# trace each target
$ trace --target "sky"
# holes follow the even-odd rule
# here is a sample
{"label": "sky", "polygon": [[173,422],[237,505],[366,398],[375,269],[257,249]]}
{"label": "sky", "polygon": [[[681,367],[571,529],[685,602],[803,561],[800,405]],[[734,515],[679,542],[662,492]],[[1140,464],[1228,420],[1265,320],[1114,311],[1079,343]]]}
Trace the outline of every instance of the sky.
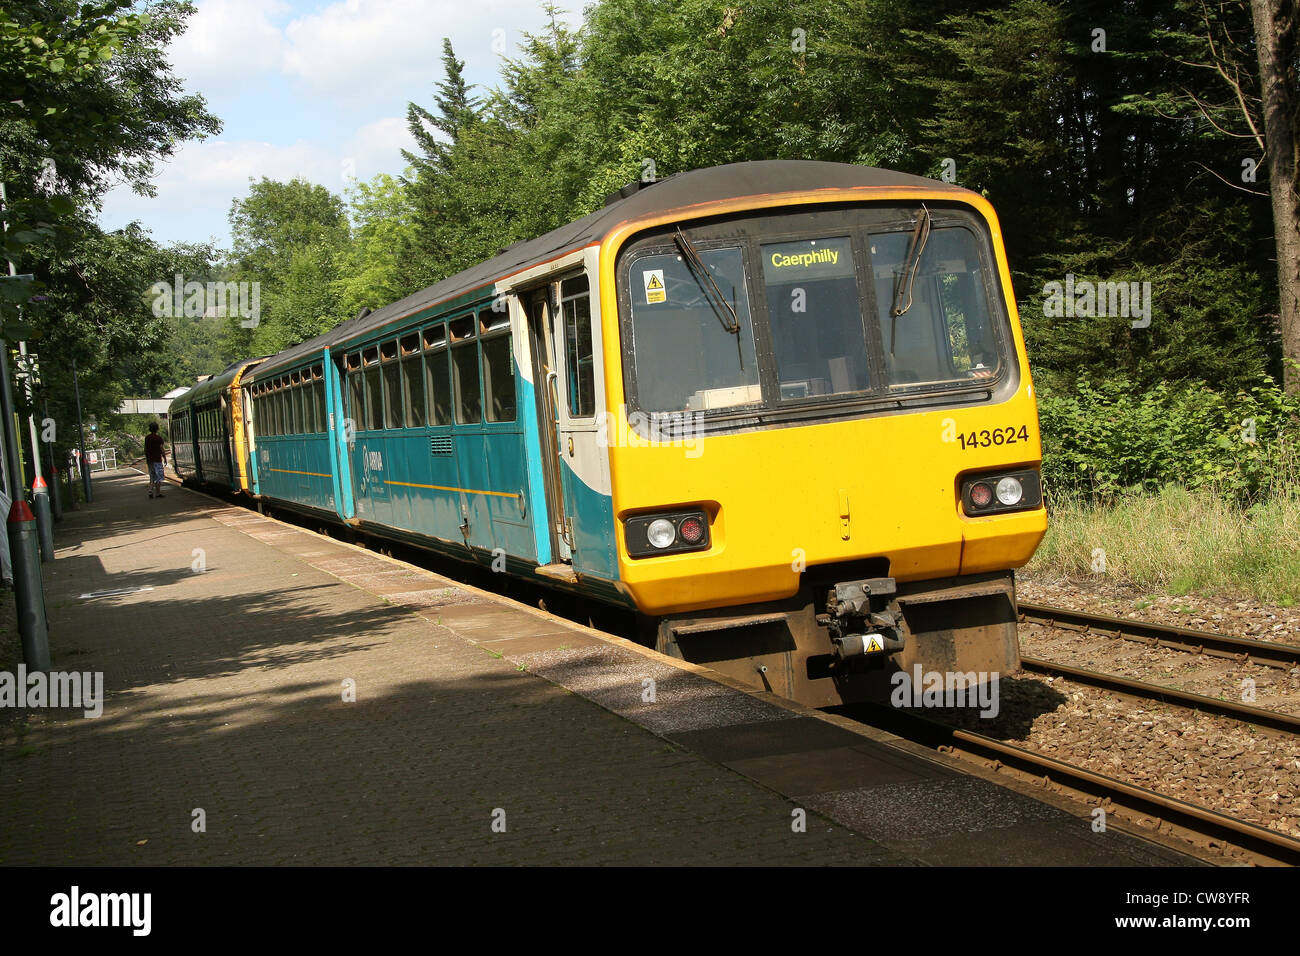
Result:
{"label": "sky", "polygon": [[[250,177],[288,180],[298,175],[342,195],[351,176],[364,181],[380,173],[400,174],[404,166],[401,150],[412,145],[404,116],[411,100],[433,109],[434,85],[444,77],[440,60],[443,36],[449,37],[477,94],[498,85],[501,57],[517,55],[523,32],[541,32],[546,18],[537,0],[200,0],[187,28],[168,50],[175,73],[189,92],[201,94],[224,127],[218,136],[183,144],[169,161],[159,164],[154,181],[158,196],[147,199],[120,185],[105,196],[100,224],[111,231],[137,220],[160,242],[215,242],[224,249],[230,246],[228,215],[232,201],[247,195]],[[569,27],[579,27],[584,0],[556,0]]]}

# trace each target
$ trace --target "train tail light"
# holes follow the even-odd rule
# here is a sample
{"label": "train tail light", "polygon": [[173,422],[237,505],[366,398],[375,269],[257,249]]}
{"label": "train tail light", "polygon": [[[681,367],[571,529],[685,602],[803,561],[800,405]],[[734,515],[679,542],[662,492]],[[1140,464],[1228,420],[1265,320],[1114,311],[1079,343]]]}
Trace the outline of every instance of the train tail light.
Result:
{"label": "train tail light", "polygon": [[968,516],[977,516],[1035,509],[1042,505],[1041,478],[1037,470],[1018,470],[1012,472],[988,473],[966,477],[961,482],[961,500],[964,513]]}
{"label": "train tail light", "polygon": [[698,510],[635,516],[625,520],[625,537],[629,558],[643,558],[658,555],[704,550],[710,546],[709,522],[706,512]]}

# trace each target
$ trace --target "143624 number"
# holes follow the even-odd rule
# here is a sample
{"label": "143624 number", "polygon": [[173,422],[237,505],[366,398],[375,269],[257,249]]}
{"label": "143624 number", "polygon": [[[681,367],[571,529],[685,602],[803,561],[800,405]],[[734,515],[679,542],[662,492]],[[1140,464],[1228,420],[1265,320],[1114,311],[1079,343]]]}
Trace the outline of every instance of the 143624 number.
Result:
{"label": "143624 number", "polygon": [[1029,440],[1027,426],[1021,425],[974,431],[958,435],[962,449],[981,448],[1026,442]]}

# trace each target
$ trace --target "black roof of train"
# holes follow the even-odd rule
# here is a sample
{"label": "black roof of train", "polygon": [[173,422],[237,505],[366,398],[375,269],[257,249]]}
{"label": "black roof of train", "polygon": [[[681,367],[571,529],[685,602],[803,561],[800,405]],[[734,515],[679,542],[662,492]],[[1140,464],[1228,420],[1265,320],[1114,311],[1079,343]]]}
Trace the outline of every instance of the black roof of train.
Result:
{"label": "black roof of train", "polygon": [[761,160],[725,165],[675,174],[640,189],[584,217],[534,239],[515,244],[493,258],[374,311],[343,322],[330,331],[273,355],[250,374],[252,378],[308,357],[324,348],[351,340],[392,321],[473,290],[526,267],[600,240],[621,222],[708,202],[782,192],[870,187],[910,187],[968,192],[963,188],[919,176],[871,167],[816,161]]}

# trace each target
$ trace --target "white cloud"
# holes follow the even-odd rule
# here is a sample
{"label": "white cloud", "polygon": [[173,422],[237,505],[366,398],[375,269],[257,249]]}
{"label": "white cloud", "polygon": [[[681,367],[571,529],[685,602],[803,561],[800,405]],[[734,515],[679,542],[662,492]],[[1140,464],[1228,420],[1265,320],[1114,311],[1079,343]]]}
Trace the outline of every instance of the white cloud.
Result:
{"label": "white cloud", "polygon": [[[500,54],[515,55],[520,32],[544,29],[540,0],[337,0],[319,3],[310,13],[298,13],[310,0],[201,0],[187,30],[168,50],[178,76],[211,102],[228,97],[234,99],[222,111],[225,138],[186,143],[158,170],[156,199],[140,197],[123,187],[106,194],[100,222],[111,230],[138,219],[162,242],[214,238],[228,246],[227,216],[232,200],[247,195],[249,177],[285,180],[300,176],[343,195],[350,175],[366,181],[381,172],[400,173],[404,165],[400,150],[413,146],[403,115],[407,101],[430,102],[433,83],[441,78],[441,37],[449,35],[472,83],[497,84]],[[559,9],[571,27],[580,25],[583,0],[560,0]]]}
{"label": "white cloud", "polygon": [[[479,0],[473,4],[454,0],[342,0],[289,23],[285,30],[284,72],[300,80],[312,95],[332,97],[348,103],[371,99],[404,101],[430,95],[430,85],[442,77],[440,58],[443,37],[451,37],[458,57],[467,61],[467,71],[487,77],[495,72],[500,54],[514,55],[520,29],[540,29],[541,13],[536,0]],[[580,24],[582,0],[561,4],[562,15],[573,26]]]}
{"label": "white cloud", "polygon": [[346,166],[350,160],[356,176],[361,179],[368,179],[381,172],[399,171],[406,164],[401,155],[403,150],[415,152],[416,147],[404,117],[387,117],[365,124],[347,141],[344,151],[343,162]]}
{"label": "white cloud", "polygon": [[204,0],[188,21],[186,31],[171,44],[168,54],[178,76],[185,78],[188,87],[211,97],[235,93],[270,73],[280,73],[284,52],[284,38],[281,28],[272,21],[291,9],[280,0]]}
{"label": "white cloud", "polygon": [[227,217],[232,200],[247,195],[250,179],[268,178],[282,182],[297,177],[322,185],[342,197],[351,176],[365,181],[382,172],[397,174],[404,166],[400,150],[414,146],[403,117],[385,117],[365,124],[341,142],[328,144],[303,140],[285,145],[253,141],[230,141],[215,139],[185,145],[162,167],[155,181],[156,198],[139,197],[123,186],[109,192],[105,199],[101,222],[106,229],[118,228],[134,219],[145,223],[162,242],[184,237],[196,240],[215,235],[223,245],[228,243]]}

